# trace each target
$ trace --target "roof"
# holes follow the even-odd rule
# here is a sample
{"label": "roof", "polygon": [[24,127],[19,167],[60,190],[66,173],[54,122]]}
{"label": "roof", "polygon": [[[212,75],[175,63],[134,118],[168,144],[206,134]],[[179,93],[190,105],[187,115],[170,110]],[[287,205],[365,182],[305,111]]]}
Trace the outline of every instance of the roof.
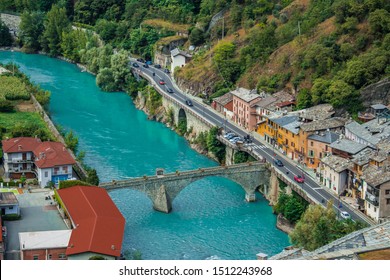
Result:
{"label": "roof", "polygon": [[329,119],[313,121],[311,122],[302,124],[301,127],[302,130],[307,132],[310,131],[319,131],[323,130],[336,128],[341,127],[343,127],[345,123],[345,119],[339,118],[333,117],[335,118],[329,118]]}
{"label": "roof", "polygon": [[175,57],[176,56],[180,55],[190,58],[192,57],[192,55],[188,53],[177,48],[173,49],[171,52],[171,56]]}
{"label": "roof", "polygon": [[335,141],[330,146],[335,149],[346,152],[352,155],[356,154],[366,148],[367,146],[353,141],[348,139],[344,139],[346,138]]}
{"label": "roof", "polygon": [[282,127],[288,130],[296,135],[299,133],[300,125],[302,124],[298,119],[285,125]]}
{"label": "roof", "polygon": [[284,127],[284,126],[296,121],[300,118],[296,116],[292,116],[286,115],[288,116],[284,116],[275,118],[270,118],[270,122],[271,121],[279,125],[280,126]]}
{"label": "roof", "polygon": [[72,230],[56,230],[52,231],[48,231],[28,232],[19,232],[19,241],[21,250],[43,249],[56,248],[65,248],[68,246]]}
{"label": "roof", "polygon": [[308,139],[324,143],[330,144],[338,140],[340,136],[339,134],[330,131],[326,131],[318,134],[313,134],[309,136],[308,135]]}
{"label": "roof", "polygon": [[39,138],[29,137],[16,137],[18,138],[13,138],[5,140],[2,140],[2,142],[3,152],[8,153],[27,152],[31,152],[37,147],[41,144],[41,140]]}
{"label": "roof", "polygon": [[365,176],[361,179],[364,179],[366,183],[373,187],[379,186],[385,183],[390,181],[390,166],[387,166],[379,167],[375,165],[369,164],[363,167],[363,176]]}
{"label": "roof", "polygon": [[333,106],[329,104],[320,104],[300,111],[300,117],[309,120],[323,120],[328,119],[334,115],[335,113]]}
{"label": "roof", "polygon": [[335,171],[339,173],[345,170],[353,167],[353,163],[349,160],[338,156],[332,155],[328,155],[330,156],[323,157],[321,160],[322,163],[328,166]]}
{"label": "roof", "polygon": [[15,194],[12,192],[0,192],[0,205],[4,206],[7,205],[18,205],[19,203],[17,199]]}
{"label": "roof", "polygon": [[61,165],[71,165],[76,163],[74,159],[63,144],[59,142],[43,142],[37,147],[33,150],[36,159],[34,164],[40,168],[48,168]]}
{"label": "roof", "polygon": [[236,89],[230,92],[230,93],[246,102],[250,102],[258,98],[261,98],[261,96],[255,92],[257,91],[255,90],[250,90],[243,88],[236,88]]}
{"label": "roof", "polygon": [[383,119],[378,119],[376,118],[368,122],[359,125],[356,121],[352,121],[345,124],[345,128],[353,134],[367,142],[373,147],[383,139],[390,137],[390,125],[389,127],[390,122]]}
{"label": "roof", "polygon": [[283,101],[285,102],[276,103],[275,106],[278,107],[282,108],[290,105],[293,105],[297,102],[293,101]]}
{"label": "roof", "polygon": [[109,196],[106,190],[102,188],[91,186],[75,186],[57,191],[75,227],[72,232],[66,254],[71,255],[87,252],[101,253],[107,255],[119,257],[121,252],[125,223],[125,219]]}
{"label": "roof", "polygon": [[227,93],[219,97],[212,99],[216,102],[222,105],[223,106],[224,106],[233,100],[233,96],[230,92],[228,93]]}
{"label": "roof", "polygon": [[372,108],[375,110],[380,110],[387,109],[387,107],[385,105],[381,104],[375,104],[371,105],[371,109]]}
{"label": "roof", "polygon": [[272,96],[268,96],[264,98],[263,98],[255,104],[256,106],[260,107],[265,108],[271,104],[276,103],[274,102],[278,100],[274,97]]}
{"label": "roof", "polygon": [[371,155],[373,150],[369,147],[366,147],[366,148],[354,155],[351,160],[358,165],[361,166],[366,164],[369,163]]}

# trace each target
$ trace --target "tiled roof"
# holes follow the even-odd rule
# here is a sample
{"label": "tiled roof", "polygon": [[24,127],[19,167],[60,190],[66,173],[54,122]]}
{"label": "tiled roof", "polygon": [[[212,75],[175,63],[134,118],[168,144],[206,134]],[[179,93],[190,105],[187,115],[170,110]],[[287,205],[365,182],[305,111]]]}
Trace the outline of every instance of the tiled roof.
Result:
{"label": "tiled roof", "polygon": [[300,125],[303,123],[301,122],[297,119],[296,120],[283,126],[283,128],[287,129],[288,130],[294,134],[297,135],[299,133]]}
{"label": "tiled roof", "polygon": [[297,116],[286,115],[288,116],[284,116],[275,118],[270,118],[270,122],[271,121],[279,125],[280,126],[284,127],[286,125],[296,121],[299,120],[299,117]]}
{"label": "tiled roof", "polygon": [[7,205],[18,205],[19,203],[17,199],[15,194],[12,192],[0,192],[0,205],[4,206]]}
{"label": "tiled roof", "polygon": [[38,147],[33,150],[33,152],[36,158],[35,163],[39,168],[48,168],[61,165],[70,165],[75,164],[75,161],[66,148],[62,143],[58,142],[42,142]]}
{"label": "tiled roof", "polygon": [[41,144],[41,140],[39,138],[27,137],[20,137],[16,138],[13,138],[5,140],[2,140],[2,142],[3,152],[8,153],[27,152],[31,152],[37,147]]}
{"label": "tiled roof", "polygon": [[335,171],[339,173],[345,170],[353,167],[353,163],[349,160],[338,156],[333,155],[329,155],[321,159],[321,162],[326,165],[328,166]]}
{"label": "tiled roof", "polygon": [[345,128],[358,137],[364,140],[374,146],[378,143],[383,139],[390,137],[390,121],[386,121],[383,119],[377,120],[379,119],[374,119],[370,121],[362,124],[358,124],[357,122],[353,121],[349,122],[345,124]]}
{"label": "tiled roof", "polygon": [[320,104],[300,111],[300,117],[309,120],[323,120],[328,119],[333,116],[335,112],[333,106],[329,104]]}
{"label": "tiled roof", "polygon": [[62,202],[63,202],[75,228],[73,229],[67,250],[67,255],[72,255],[87,252],[101,253],[107,255],[119,257],[121,252],[125,223],[125,219],[109,196],[106,190],[98,187],[84,186],[76,186],[68,188],[57,190]]}
{"label": "tiled roof", "polygon": [[308,135],[308,139],[316,141],[330,144],[338,140],[340,136],[339,134],[329,131],[325,131],[327,132],[317,134],[313,134],[309,136]]}
{"label": "tiled roof", "polygon": [[362,166],[368,163],[369,163],[371,155],[373,151],[370,147],[366,147],[366,148],[362,150],[358,153],[354,155],[353,156],[351,160],[355,163],[360,166]]}
{"label": "tiled roof", "polygon": [[171,55],[174,57],[178,55],[180,55],[190,58],[192,57],[192,55],[188,53],[177,48],[176,48],[171,51]]}
{"label": "tiled roof", "polygon": [[375,110],[382,110],[387,108],[385,105],[381,104],[373,104],[375,105],[371,105],[371,109],[372,108]]}
{"label": "tiled roof", "polygon": [[348,139],[344,139],[346,138],[335,141],[330,146],[335,149],[346,152],[352,155],[356,154],[366,148],[367,146],[353,141]]}
{"label": "tiled roof", "polygon": [[296,103],[295,101],[283,101],[285,102],[276,103],[275,106],[278,107],[282,108],[287,106],[292,105]]}
{"label": "tiled roof", "polygon": [[363,173],[365,182],[371,186],[374,187],[378,186],[387,182],[390,181],[390,166],[387,166],[379,167],[375,165],[369,164],[363,167]]}
{"label": "tiled roof", "polygon": [[302,130],[307,132],[310,131],[319,131],[323,130],[336,128],[343,127],[345,123],[345,119],[339,118],[334,117],[329,119],[313,121],[311,122],[302,124],[301,127]]}
{"label": "tiled roof", "polygon": [[230,92],[230,93],[239,98],[245,101],[245,102],[249,102],[253,101],[253,100],[261,97],[260,95],[256,93],[256,90],[250,90],[243,88],[236,88],[236,89]]}
{"label": "tiled roof", "polygon": [[231,92],[227,93],[219,97],[212,99],[216,102],[222,105],[223,106],[224,106],[233,100],[233,97],[231,93],[229,93]]}

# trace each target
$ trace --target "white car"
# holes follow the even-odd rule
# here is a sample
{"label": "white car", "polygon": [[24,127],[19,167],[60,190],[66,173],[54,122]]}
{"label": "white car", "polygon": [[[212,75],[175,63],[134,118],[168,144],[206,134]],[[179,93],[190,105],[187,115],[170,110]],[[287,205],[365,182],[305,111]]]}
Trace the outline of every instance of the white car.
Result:
{"label": "white car", "polygon": [[342,218],[347,219],[351,219],[351,217],[349,213],[345,211],[341,211],[340,214]]}

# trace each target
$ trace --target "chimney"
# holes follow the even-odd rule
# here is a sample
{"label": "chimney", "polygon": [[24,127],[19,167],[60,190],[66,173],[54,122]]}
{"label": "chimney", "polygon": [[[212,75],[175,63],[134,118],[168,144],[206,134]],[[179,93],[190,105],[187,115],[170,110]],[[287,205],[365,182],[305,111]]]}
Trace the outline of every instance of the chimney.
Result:
{"label": "chimney", "polygon": [[18,149],[19,151],[22,150],[22,145],[18,145]]}

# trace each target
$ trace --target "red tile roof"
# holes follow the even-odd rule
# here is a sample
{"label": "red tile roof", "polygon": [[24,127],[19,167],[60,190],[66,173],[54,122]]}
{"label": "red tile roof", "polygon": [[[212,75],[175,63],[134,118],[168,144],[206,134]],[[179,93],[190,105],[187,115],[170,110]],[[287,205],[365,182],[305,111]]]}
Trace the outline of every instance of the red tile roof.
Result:
{"label": "red tile roof", "polygon": [[70,165],[75,164],[75,161],[66,148],[62,143],[58,142],[43,142],[37,147],[33,151],[36,158],[35,164],[40,168],[48,168],[61,165],[65,165],[70,164]]}
{"label": "red tile roof", "polygon": [[75,227],[72,232],[66,254],[71,255],[87,252],[93,252],[118,257],[120,256],[125,224],[125,220],[120,212],[109,196],[106,190],[98,187],[82,186],[76,186],[68,188],[57,190]]}
{"label": "red tile roof", "polygon": [[278,103],[274,106],[281,107],[285,107],[290,105],[294,105],[295,103],[295,101],[285,101],[283,102]]}
{"label": "red tile roof", "polygon": [[41,140],[39,138],[27,137],[16,137],[18,138],[13,138],[5,140],[2,140],[2,145],[4,154],[5,153],[28,152],[31,152],[37,147],[41,144]]}

